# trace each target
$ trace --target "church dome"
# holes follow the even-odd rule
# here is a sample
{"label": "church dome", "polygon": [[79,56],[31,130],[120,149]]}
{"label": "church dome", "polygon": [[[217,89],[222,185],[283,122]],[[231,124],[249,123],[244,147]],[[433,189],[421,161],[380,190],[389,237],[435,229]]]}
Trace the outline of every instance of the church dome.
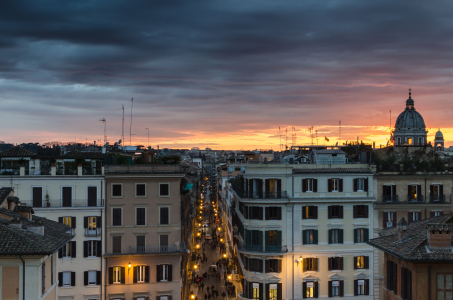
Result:
{"label": "church dome", "polygon": [[395,130],[403,130],[407,129],[414,130],[425,130],[426,128],[423,117],[415,109],[414,105],[414,101],[411,97],[411,93],[409,93],[409,98],[406,102],[406,108],[398,117],[395,124]]}
{"label": "church dome", "polygon": [[436,132],[435,138],[438,139],[443,139],[443,135],[441,131],[440,130]]}

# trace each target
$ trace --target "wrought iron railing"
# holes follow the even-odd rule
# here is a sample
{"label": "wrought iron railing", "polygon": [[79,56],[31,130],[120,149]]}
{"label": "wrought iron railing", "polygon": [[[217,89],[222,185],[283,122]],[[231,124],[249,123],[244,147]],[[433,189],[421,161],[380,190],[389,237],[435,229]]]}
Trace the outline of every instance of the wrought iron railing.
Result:
{"label": "wrought iron railing", "polygon": [[387,203],[398,203],[398,195],[383,195],[382,202]]}
{"label": "wrought iron railing", "polygon": [[286,253],[287,251],[287,247],[286,245],[282,246],[266,245],[248,245],[243,243],[239,243],[238,246],[238,250],[248,252],[269,253]]}
{"label": "wrought iron railing", "polygon": [[435,203],[445,203],[445,194],[440,194],[442,195],[430,195],[430,202]]}
{"label": "wrought iron railing", "polygon": [[129,253],[134,254],[152,254],[167,253],[171,253],[182,252],[186,251],[185,243],[182,243],[181,246],[172,245],[166,246],[131,246],[129,247],[130,249]]}
{"label": "wrought iron railing", "polygon": [[418,202],[424,202],[424,200],[423,195],[407,195],[407,202],[417,203]]}

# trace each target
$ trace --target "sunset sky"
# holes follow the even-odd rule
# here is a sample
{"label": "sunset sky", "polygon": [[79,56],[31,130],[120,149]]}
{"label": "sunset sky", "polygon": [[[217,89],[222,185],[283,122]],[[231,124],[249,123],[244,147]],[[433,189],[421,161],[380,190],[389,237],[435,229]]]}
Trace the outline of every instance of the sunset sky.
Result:
{"label": "sunset sky", "polygon": [[98,120],[106,117],[108,141],[112,144],[121,138],[122,104],[125,109],[125,128],[126,146],[129,142],[131,98],[134,97],[132,135],[132,144],[147,144],[147,127],[151,147],[233,149],[279,149],[279,125],[283,136],[288,128],[288,145],[291,145],[291,127],[296,127],[297,144],[311,144],[308,129],[312,125],[318,132],[318,143],[323,144],[326,135],[334,145],[338,140],[339,120],[342,125],[341,141],[358,139],[384,145],[389,137],[390,109],[393,126],[397,116],[404,110],[410,87],[417,111],[424,117],[430,142],[439,127],[443,131],[447,146],[453,145],[453,1],[393,1],[334,0],[330,1],[203,0],[189,1],[82,0],[74,1],[8,1],[0,2],[0,140],[12,143],[62,141],[94,142],[103,139],[104,125]]}

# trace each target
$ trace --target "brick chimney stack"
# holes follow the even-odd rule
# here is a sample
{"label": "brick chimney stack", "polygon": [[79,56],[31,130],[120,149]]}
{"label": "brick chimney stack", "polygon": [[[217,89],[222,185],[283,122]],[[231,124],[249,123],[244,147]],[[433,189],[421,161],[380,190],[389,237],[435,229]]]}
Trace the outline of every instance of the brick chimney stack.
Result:
{"label": "brick chimney stack", "polygon": [[404,217],[398,222],[397,226],[398,234],[398,239],[400,242],[403,238],[403,234],[406,232],[408,224]]}
{"label": "brick chimney stack", "polygon": [[432,249],[442,249],[449,250],[451,247],[451,233],[453,228],[453,224],[427,224],[427,231],[428,247]]}

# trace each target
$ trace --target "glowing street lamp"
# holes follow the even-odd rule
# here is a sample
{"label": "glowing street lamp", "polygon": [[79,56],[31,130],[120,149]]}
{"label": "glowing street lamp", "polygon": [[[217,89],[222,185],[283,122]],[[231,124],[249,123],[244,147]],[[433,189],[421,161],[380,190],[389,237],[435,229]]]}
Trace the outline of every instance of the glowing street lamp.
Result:
{"label": "glowing street lamp", "polygon": [[221,227],[218,227],[217,230],[220,231],[221,231]]}
{"label": "glowing street lamp", "polygon": [[200,247],[199,243],[198,245],[197,243],[196,248],[199,249]]}
{"label": "glowing street lamp", "polygon": [[220,242],[223,242],[223,238],[222,239],[221,237]]}
{"label": "glowing street lamp", "polygon": [[223,258],[226,258],[227,256],[227,254],[225,252],[223,255]]}
{"label": "glowing street lamp", "polygon": [[231,280],[232,278],[232,276],[230,275],[228,275],[228,280]]}

